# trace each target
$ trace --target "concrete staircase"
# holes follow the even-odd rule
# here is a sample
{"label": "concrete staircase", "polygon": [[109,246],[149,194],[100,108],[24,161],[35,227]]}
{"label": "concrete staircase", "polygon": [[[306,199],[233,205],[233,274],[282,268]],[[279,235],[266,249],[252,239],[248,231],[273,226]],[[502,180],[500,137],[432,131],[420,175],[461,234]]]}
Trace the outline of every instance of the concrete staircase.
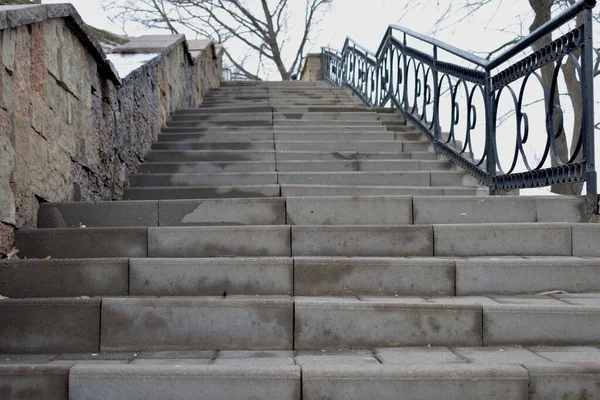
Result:
{"label": "concrete staircase", "polygon": [[18,231],[16,241],[24,260],[0,260],[0,327],[0,399],[500,399],[600,399],[600,228],[586,212],[586,200],[578,197],[485,197],[486,190],[440,157],[400,115],[387,110],[365,108],[346,91],[319,83],[226,84],[208,95],[202,108],[175,113],[127,188],[123,202],[41,204],[38,229]]}

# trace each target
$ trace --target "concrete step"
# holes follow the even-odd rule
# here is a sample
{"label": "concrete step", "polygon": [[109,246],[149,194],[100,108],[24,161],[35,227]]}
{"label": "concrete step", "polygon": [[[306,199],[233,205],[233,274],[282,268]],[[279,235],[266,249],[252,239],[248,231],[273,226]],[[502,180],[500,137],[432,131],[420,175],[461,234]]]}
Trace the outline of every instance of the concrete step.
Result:
{"label": "concrete step", "polygon": [[3,323],[0,327],[0,353],[96,353],[100,350],[113,352],[221,349],[228,350],[256,349],[291,350],[293,346],[293,302],[290,296],[246,296],[155,298],[88,298],[6,299],[0,300],[0,309]]}
{"label": "concrete step", "polygon": [[370,140],[368,141],[276,141],[275,146],[276,150],[283,151],[367,151],[375,152],[378,151],[396,151],[400,152],[421,151],[426,151],[431,149],[431,142],[415,142],[389,141],[378,141]]}
{"label": "concrete step", "polygon": [[158,135],[157,143],[166,142],[170,143],[177,142],[209,143],[220,142],[228,143],[237,142],[244,142],[246,143],[256,141],[271,141],[275,138],[273,132],[267,131],[247,131],[241,132],[212,133],[193,133],[195,132],[171,133],[163,132]]}
{"label": "concrete step", "polygon": [[549,296],[572,304],[584,305],[597,300],[590,292],[600,292],[600,260],[575,257],[536,257],[472,258],[464,259],[373,257],[303,257],[287,258],[279,257],[257,258],[240,257],[236,258],[135,258],[127,259],[111,258],[28,260],[3,261],[0,271],[0,280],[4,283],[0,289],[0,295],[11,298],[102,296],[186,296],[253,295],[342,296],[465,296],[532,295],[540,293],[556,293]]}
{"label": "concrete step", "polygon": [[272,172],[276,170],[276,165],[274,161],[249,161],[227,162],[212,162],[145,162],[141,164],[138,170],[139,174],[152,173],[206,173],[229,172]]}
{"label": "concrete step", "polygon": [[244,186],[232,186],[192,187],[188,186],[184,187],[130,187],[124,189],[124,200],[156,200],[179,199],[203,199],[226,198],[245,198],[268,197],[280,197],[280,185],[246,185]]}
{"label": "concrete step", "polygon": [[438,160],[438,154],[434,152],[423,151],[407,152],[386,152],[378,151],[374,152],[362,151],[332,151],[328,152],[316,151],[277,151],[276,154],[277,161],[311,161],[316,160],[325,161],[346,160],[344,161],[363,160],[404,160],[408,159],[419,160]]}
{"label": "concrete step", "polygon": [[413,187],[424,186],[467,186],[474,183],[471,178],[466,176],[463,172],[453,171],[420,171],[406,172],[384,171],[373,172],[361,171],[340,171],[336,172],[302,172],[298,173],[290,172],[279,172],[279,183],[283,185],[345,185],[374,186],[409,186]]}
{"label": "concrete step", "polygon": [[313,161],[309,163],[302,161],[277,161],[277,170],[280,172],[298,172],[353,171],[433,171],[450,170],[454,168],[454,164],[448,161],[423,160],[348,160],[346,161],[340,160],[338,161]]}
{"label": "concrete step", "polygon": [[188,150],[190,151],[183,150],[179,151],[173,150],[152,150],[147,153],[146,161],[155,162],[163,162],[167,161],[174,162],[197,161],[218,161],[222,162],[227,161],[275,161],[275,152],[267,150]]}
{"label": "concrete step", "polygon": [[71,228],[49,229],[22,229],[16,233],[16,246],[20,251],[19,255],[28,258],[70,258],[169,257],[184,258],[197,257],[250,256],[258,257],[273,256],[290,256],[290,228],[286,226],[216,226],[141,228]]}
{"label": "concrete step", "polygon": [[39,391],[51,399],[83,398],[122,399],[157,399],[174,398],[187,400],[220,398],[237,399],[255,398],[288,399],[398,399],[397,393],[403,393],[408,400],[422,398],[459,400],[468,399],[519,399],[542,400],[570,397],[573,392],[594,393],[600,374],[600,349],[591,346],[479,347],[454,347],[437,346],[398,348],[383,347],[366,350],[310,351],[192,351],[80,354],[4,355],[4,363],[0,365],[0,379],[10,400],[15,393]]}
{"label": "concrete step", "polygon": [[152,144],[152,150],[275,150],[275,143],[272,141],[261,141],[239,142],[196,142],[192,143],[186,142],[161,142]]}
{"label": "concrete step", "polygon": [[222,134],[233,133],[247,135],[247,134],[272,133],[273,127],[271,126],[249,126],[231,125],[225,126],[221,125],[219,126],[215,125],[213,126],[183,127],[179,126],[178,127],[166,126],[161,129],[161,134],[170,133],[192,133],[209,135],[214,134]]}
{"label": "concrete step", "polygon": [[38,215],[38,228],[77,228],[83,225],[88,228],[96,227],[171,226],[204,225],[278,225],[285,224],[286,219],[285,206],[285,199],[279,198],[258,198],[238,199],[177,200],[87,202],[41,203]]}
{"label": "concrete step", "polygon": [[[380,123],[379,115],[377,113],[366,111],[361,112],[283,112],[273,113],[272,117],[275,124],[281,121],[300,121],[309,122],[320,121],[324,123],[328,123],[331,121],[355,121],[359,122],[364,121],[369,121],[373,123]],[[390,121],[396,121],[394,118]],[[386,118],[386,121],[391,119]],[[398,120],[399,123],[402,120]]]}
{"label": "concrete step", "polygon": [[367,196],[378,195],[413,196],[484,196],[488,194],[488,189],[481,187],[437,187],[379,186],[338,185],[281,185],[281,196],[286,197],[328,196]]}
{"label": "concrete step", "polygon": [[147,187],[170,186],[212,186],[221,185],[234,186],[238,185],[242,186],[247,185],[272,185],[278,183],[278,172],[249,172],[247,173],[221,173],[199,174],[180,173],[174,174],[145,174],[131,175],[129,179],[130,187]]}
{"label": "concrete step", "polygon": [[573,295],[564,298],[547,296],[441,297],[391,297],[381,296],[337,297],[267,296],[135,297],[8,299],[0,299],[0,309],[3,323],[0,327],[0,352],[5,353],[22,353],[105,352],[168,351],[181,350],[314,350],[367,349],[383,347],[430,346],[508,346],[515,345],[538,346],[569,346],[596,345],[600,340],[600,293]]}
{"label": "concrete step", "polygon": [[273,117],[272,110],[268,107],[264,112],[258,111],[227,113],[193,113],[189,112],[185,113],[176,112],[171,115],[170,121],[201,121],[216,122],[245,121],[272,121]]}
{"label": "concrete step", "polygon": [[[162,365],[83,365],[74,367],[69,376],[69,398],[74,400],[85,399],[128,399],[133,400],[156,399],[174,399],[189,400],[218,398],[235,400],[250,399],[299,400],[301,396],[300,366],[290,365]],[[147,384],[151,381],[152,385]]]}
{"label": "concrete step", "polygon": [[381,131],[357,131],[331,130],[327,131],[322,129],[319,130],[315,130],[309,131],[301,131],[297,132],[287,131],[276,131],[272,134],[276,142],[291,141],[359,141],[380,140],[389,141],[398,140],[392,132],[380,130]]}
{"label": "concrete step", "polygon": [[165,127],[172,128],[189,128],[206,129],[204,130],[219,128],[229,128],[227,129],[240,128],[269,129],[273,126],[271,120],[262,120],[244,121],[236,120],[214,121],[208,120],[194,121],[184,120],[186,121],[172,120],[168,120]]}

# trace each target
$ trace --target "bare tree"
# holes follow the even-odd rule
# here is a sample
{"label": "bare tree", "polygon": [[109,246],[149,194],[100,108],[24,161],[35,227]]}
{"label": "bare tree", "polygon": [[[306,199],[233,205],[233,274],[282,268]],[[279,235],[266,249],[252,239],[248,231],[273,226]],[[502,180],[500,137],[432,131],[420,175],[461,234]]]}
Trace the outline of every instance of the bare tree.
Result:
{"label": "bare tree", "polygon": [[[224,46],[226,61],[232,65],[238,74],[242,74],[246,79],[261,80],[266,67],[274,66],[283,80],[289,80],[292,75],[299,72],[303,60],[305,48],[311,37],[312,30],[333,0],[305,0],[301,11],[304,15],[302,27],[297,34],[291,35],[294,28],[290,22],[292,12],[297,15],[300,7],[293,7],[293,0],[110,0],[101,0],[112,21],[123,26],[128,22],[135,22],[145,27],[164,29],[174,34],[182,32],[192,32],[199,36],[209,38],[223,44],[231,43],[231,46]],[[234,54],[233,48],[242,50],[238,54]]]}

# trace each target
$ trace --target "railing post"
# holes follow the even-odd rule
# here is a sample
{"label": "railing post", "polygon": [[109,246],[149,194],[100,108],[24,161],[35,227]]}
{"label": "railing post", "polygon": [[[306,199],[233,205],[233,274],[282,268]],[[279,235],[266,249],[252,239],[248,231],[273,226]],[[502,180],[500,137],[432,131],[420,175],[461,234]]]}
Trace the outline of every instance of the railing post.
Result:
{"label": "railing post", "polygon": [[[437,142],[442,140],[441,129],[439,114],[439,105],[440,99],[438,73],[437,69],[438,49],[434,44],[433,49],[433,60],[432,71],[434,82],[434,105],[433,118],[434,136]],[[427,82],[424,82],[425,87]]]}
{"label": "railing post", "polygon": [[[389,59],[388,82],[388,93],[386,97],[390,98],[394,95],[393,84],[393,78],[392,80],[393,74],[393,49],[391,43],[391,39],[388,39],[388,55]],[[391,28],[388,28],[388,38],[392,38],[392,33]],[[384,107],[384,104],[379,105]],[[391,104],[393,108],[393,103],[391,103]]]}
{"label": "railing post", "polygon": [[485,111],[485,122],[486,144],[486,161],[487,183],[489,187],[490,195],[495,195],[497,192],[495,180],[497,163],[495,150],[495,142],[496,126],[494,116],[495,101],[492,86],[491,71],[486,68],[485,73],[484,99]]}
{"label": "railing post", "polygon": [[408,65],[406,57],[406,52],[405,52],[407,44],[407,36],[405,32],[403,35],[403,51],[402,55],[403,63],[403,99],[402,106],[403,104],[404,113],[407,114],[408,112]]}
{"label": "railing post", "polygon": [[594,119],[593,64],[593,51],[592,10],[588,8],[584,12],[585,21],[583,25],[584,33],[584,42],[581,55],[582,59],[582,77],[581,81],[582,91],[582,106],[583,110],[582,129],[583,157],[586,168],[586,173],[587,195],[593,202],[593,211],[597,214],[598,208],[597,175],[595,169]]}

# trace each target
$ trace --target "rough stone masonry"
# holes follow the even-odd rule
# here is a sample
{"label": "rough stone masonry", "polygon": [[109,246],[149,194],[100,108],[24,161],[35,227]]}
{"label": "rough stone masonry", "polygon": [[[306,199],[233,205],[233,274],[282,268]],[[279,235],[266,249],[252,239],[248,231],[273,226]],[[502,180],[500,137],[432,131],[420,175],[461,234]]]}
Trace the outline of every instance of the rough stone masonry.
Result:
{"label": "rough stone masonry", "polygon": [[199,106],[208,88],[219,86],[221,71],[220,53],[210,41],[200,50],[192,49],[183,36],[175,36],[168,40],[163,37],[159,48],[129,47],[122,52],[158,52],[158,56],[121,80],[97,42],[72,6],[68,4],[23,6],[0,6],[0,195],[0,253],[7,253],[12,246],[14,228],[34,227],[40,202],[52,201],[120,199],[129,174],[136,170],[142,158],[170,114],[178,109]]}

